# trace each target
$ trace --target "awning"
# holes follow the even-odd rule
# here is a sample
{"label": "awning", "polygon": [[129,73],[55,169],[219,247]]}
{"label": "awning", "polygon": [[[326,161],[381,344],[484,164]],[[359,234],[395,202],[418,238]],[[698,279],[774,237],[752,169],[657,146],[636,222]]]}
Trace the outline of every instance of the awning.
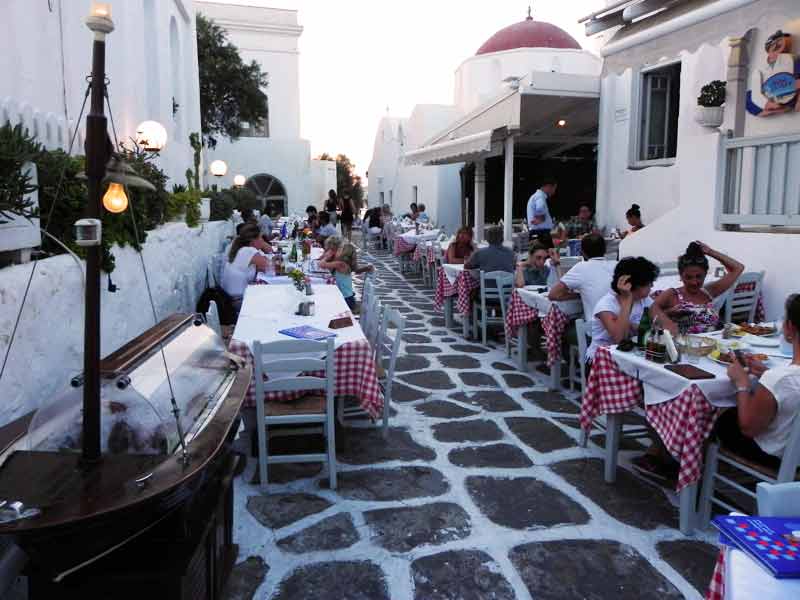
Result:
{"label": "awning", "polygon": [[714,2],[706,0],[690,0],[676,5],[662,12],[620,28],[600,51],[604,58],[603,74],[613,73],[619,74],[628,69],[656,64],[662,60],[678,58],[683,51],[693,53],[703,44],[715,45],[727,37],[741,37],[757,24],[772,9],[752,0],[729,0]]}
{"label": "awning", "polygon": [[578,75],[535,71],[521,81],[518,89],[507,90],[494,99],[454,122],[442,132],[433,137],[422,147],[409,152],[404,157],[405,165],[436,165],[469,162],[503,154],[503,140],[511,134],[515,137],[517,145],[527,153],[546,158],[554,157],[580,145],[596,143],[600,86],[598,76]]}
{"label": "awning", "polygon": [[489,156],[496,155],[502,152],[502,145],[500,141],[493,143],[493,129],[427,146],[407,153],[404,158],[405,165],[436,165],[475,161]]}

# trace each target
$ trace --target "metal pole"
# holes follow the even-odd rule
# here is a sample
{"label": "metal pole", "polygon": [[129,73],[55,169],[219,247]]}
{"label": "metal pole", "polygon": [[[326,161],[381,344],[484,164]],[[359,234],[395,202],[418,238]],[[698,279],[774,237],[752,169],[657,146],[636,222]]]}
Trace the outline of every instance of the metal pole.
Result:
{"label": "metal pole", "polygon": [[[102,253],[102,245],[87,247],[84,348],[83,424],[82,447],[82,462],[90,465],[101,460],[100,421],[101,410],[100,401],[100,306],[100,268]],[[105,176],[107,163],[109,159],[109,144],[107,132],[107,120],[104,114],[105,64],[105,38],[96,34],[93,47],[91,86],[91,106],[86,123],[86,168],[88,195],[85,216],[89,218],[101,219],[101,207],[102,181]]]}

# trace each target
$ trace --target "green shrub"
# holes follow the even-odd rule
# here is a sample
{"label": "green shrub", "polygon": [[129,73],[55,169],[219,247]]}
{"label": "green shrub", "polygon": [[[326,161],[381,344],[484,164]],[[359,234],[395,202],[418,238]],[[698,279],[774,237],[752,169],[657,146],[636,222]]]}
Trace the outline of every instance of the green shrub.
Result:
{"label": "green shrub", "polygon": [[174,186],[174,192],[168,196],[166,211],[166,220],[174,220],[182,216],[189,227],[198,227],[201,213],[200,209],[201,199],[200,192],[194,189],[186,189],[182,186]]}
{"label": "green shrub", "polygon": [[8,120],[0,129],[0,224],[7,222],[14,216],[29,218],[36,216],[36,210],[31,201],[23,198],[36,190],[36,186],[32,184],[30,176],[22,172],[22,167],[26,163],[34,160],[41,150],[41,146],[19,124],[12,128]]}
{"label": "green shrub", "polygon": [[718,107],[724,104],[726,96],[726,82],[719,80],[715,80],[703,86],[697,100],[699,106],[708,107]]}

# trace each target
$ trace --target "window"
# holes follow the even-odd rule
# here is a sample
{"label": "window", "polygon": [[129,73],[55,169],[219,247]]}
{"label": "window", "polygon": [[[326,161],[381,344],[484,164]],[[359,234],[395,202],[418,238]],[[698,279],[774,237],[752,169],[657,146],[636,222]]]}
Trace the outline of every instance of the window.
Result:
{"label": "window", "polygon": [[634,104],[638,111],[634,129],[632,166],[647,166],[651,164],[671,164],[676,156],[680,97],[680,85],[681,63],[677,62],[668,65],[650,69],[641,72]]}
{"label": "window", "polygon": [[418,202],[418,185],[417,187],[416,185],[412,187],[412,202],[415,204],[419,203]]}
{"label": "window", "polygon": [[389,205],[392,206],[393,206],[393,190],[390,190],[389,193]]}
{"label": "window", "polygon": [[258,137],[269,138],[269,121],[267,117],[266,119],[262,119],[253,124],[245,121],[241,122],[241,137]]}
{"label": "window", "polygon": [[383,191],[382,191],[379,193],[380,197],[380,206],[383,206],[385,202],[385,196]]}

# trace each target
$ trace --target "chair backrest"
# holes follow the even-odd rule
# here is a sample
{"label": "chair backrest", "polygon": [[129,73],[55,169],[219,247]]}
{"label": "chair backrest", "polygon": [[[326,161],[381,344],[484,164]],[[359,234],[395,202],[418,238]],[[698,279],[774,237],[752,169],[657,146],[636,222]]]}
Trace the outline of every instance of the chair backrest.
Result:
{"label": "chair backrest", "polygon": [[585,362],[586,352],[588,347],[589,333],[589,328],[587,322],[583,319],[578,319],[575,321],[576,333],[580,360]]}
{"label": "chair backrest", "polygon": [[211,270],[216,286],[221,287],[222,283],[222,279],[224,267],[226,259],[224,252],[223,253],[219,253],[212,256],[212,270]]}
{"label": "chair backrest", "polygon": [[514,274],[503,271],[496,271],[488,272],[480,271],[480,285],[481,304],[485,309],[486,300],[498,300],[500,304],[503,320],[505,320],[505,314],[513,292],[514,284]]}
{"label": "chair backrest", "polygon": [[764,275],[764,271],[759,272],[747,272],[742,274],[734,285],[726,303],[725,314],[725,322],[753,322],[757,306],[761,291]]}
{"label": "chair backrest", "polygon": [[565,256],[560,258],[559,273],[563,274],[567,272],[578,263],[582,262],[582,257],[578,256]]}
{"label": "chair backrest", "polygon": [[768,517],[796,517],[800,504],[800,482],[793,481],[784,483],[774,484],[763,482],[758,483],[756,487],[758,515]]}
{"label": "chair backrest", "polygon": [[[334,338],[329,338],[325,341],[299,340],[284,340],[266,343],[255,341],[253,347],[256,389],[256,398],[262,398],[265,392],[286,392],[316,390],[325,389],[327,401],[332,405],[334,396],[335,374],[335,351]],[[324,371],[324,376],[297,374]],[[264,381],[264,374],[268,377],[269,381]],[[325,355],[320,358],[321,352]]]}
{"label": "chair backrest", "polygon": [[374,293],[367,304],[362,304],[362,315],[361,326],[365,336],[374,350],[377,350],[377,342],[384,309],[385,308]]}
{"label": "chair backrest", "polygon": [[210,327],[222,338],[222,332],[218,309],[217,305],[215,301],[211,300],[209,303],[209,307],[206,316],[206,324]]}

